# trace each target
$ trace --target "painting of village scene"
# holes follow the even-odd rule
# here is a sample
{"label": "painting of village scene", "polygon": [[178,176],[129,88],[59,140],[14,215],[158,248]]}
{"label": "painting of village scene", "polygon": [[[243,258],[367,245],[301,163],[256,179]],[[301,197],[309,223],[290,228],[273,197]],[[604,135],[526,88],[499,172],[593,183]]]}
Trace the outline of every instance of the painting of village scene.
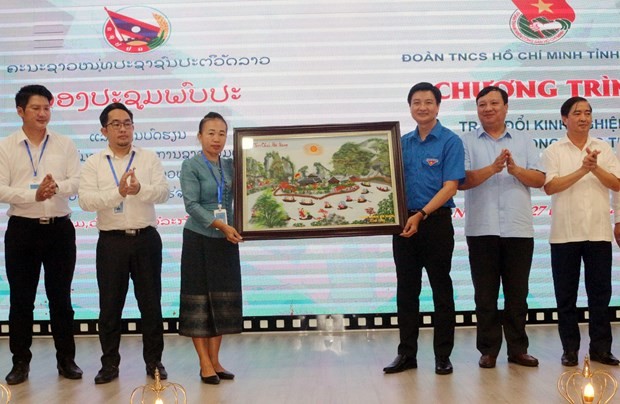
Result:
{"label": "painting of village scene", "polygon": [[[334,125],[309,127],[314,131],[299,133],[275,134],[271,131],[236,131],[235,141],[240,143],[241,149],[235,145],[237,170],[240,177],[237,183],[240,198],[235,198],[240,209],[235,209],[237,228],[245,238],[254,235],[258,238],[336,236],[397,233],[401,231],[403,215],[402,200],[402,180],[398,123],[382,123],[383,129],[364,130],[369,124],[353,129],[348,125],[343,128],[334,128]],[[300,127],[292,127],[299,131]]]}

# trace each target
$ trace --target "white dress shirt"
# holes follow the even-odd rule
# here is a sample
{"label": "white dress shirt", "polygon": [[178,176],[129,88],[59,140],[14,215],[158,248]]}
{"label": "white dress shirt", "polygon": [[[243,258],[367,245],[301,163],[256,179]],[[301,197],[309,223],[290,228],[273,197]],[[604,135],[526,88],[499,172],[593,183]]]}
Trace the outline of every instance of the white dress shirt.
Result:
{"label": "white dress shirt", "polygon": [[[82,168],[79,190],[79,204],[84,211],[97,211],[97,228],[102,231],[115,230],[139,229],[151,226],[156,227],[157,221],[154,204],[167,202],[169,195],[169,190],[162,165],[156,154],[149,150],[133,146],[131,150],[126,156],[116,157],[109,147],[102,151],[89,157]],[[109,157],[119,182],[127,168],[133,152],[135,153],[130,169],[135,169],[135,175],[140,185],[140,190],[137,195],[128,195],[124,198],[120,195],[108,158]],[[123,206],[122,213],[114,212],[122,201]]]}
{"label": "white dress shirt", "polygon": [[[592,173],[588,173],[567,189],[552,195],[552,219],[550,239],[550,243],[562,243],[584,241],[613,241],[613,236],[610,217],[610,190],[601,183]],[[541,161],[546,173],[545,185],[555,178],[567,175],[579,169],[582,165],[583,159],[587,155],[586,148],[600,150],[600,154],[597,158],[597,165],[614,175],[620,178],[620,165],[609,144],[605,141],[590,137],[581,151],[566,137],[549,146],[543,153]]]}
{"label": "white dress shirt", "polygon": [[[614,223],[620,223],[620,192],[613,192],[613,198],[612,207],[614,211]],[[620,146],[616,146],[616,156],[619,160],[620,163]]]}
{"label": "white dress shirt", "polygon": [[[70,214],[69,198],[77,193],[80,175],[80,161],[76,146],[70,138],[51,131],[47,132],[47,143],[44,150],[45,139],[37,146],[31,143],[21,128],[0,142],[0,202],[11,204],[6,215],[33,218],[61,217]],[[32,184],[39,184],[47,174],[51,174],[58,185],[58,192],[51,198],[40,202],[36,202],[36,189]],[[29,148],[32,158],[28,153]]]}

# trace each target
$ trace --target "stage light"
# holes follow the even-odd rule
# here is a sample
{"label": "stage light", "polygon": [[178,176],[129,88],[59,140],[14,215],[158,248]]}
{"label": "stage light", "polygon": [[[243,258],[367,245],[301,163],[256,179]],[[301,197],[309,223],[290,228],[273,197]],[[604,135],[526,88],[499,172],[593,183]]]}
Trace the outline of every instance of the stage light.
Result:
{"label": "stage light", "polygon": [[574,404],[581,403],[583,404],[588,403],[605,404],[611,402],[617,391],[618,383],[616,379],[608,372],[601,370],[592,371],[590,364],[589,356],[585,355],[583,369],[579,369],[571,371],[567,371],[562,374],[558,380],[557,385],[558,390],[564,399],[568,402]]}
{"label": "stage light", "polygon": [[145,404],[145,403],[160,404],[180,404],[178,403],[187,404],[186,392],[182,385],[175,383],[161,382],[159,370],[155,368],[155,379],[154,383],[136,387],[133,391],[130,398],[130,404],[134,404],[134,399],[137,399],[136,403]]}

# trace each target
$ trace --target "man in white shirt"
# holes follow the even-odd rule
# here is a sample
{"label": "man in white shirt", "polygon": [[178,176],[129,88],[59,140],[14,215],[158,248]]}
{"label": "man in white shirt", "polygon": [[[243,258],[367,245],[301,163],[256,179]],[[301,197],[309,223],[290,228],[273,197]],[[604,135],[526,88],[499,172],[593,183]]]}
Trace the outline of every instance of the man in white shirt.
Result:
{"label": "man in white shirt", "polygon": [[47,126],[51,118],[51,103],[54,98],[48,89],[40,85],[28,85],[21,88],[15,96],[17,112],[23,123],[22,128],[0,141],[0,202],[10,204],[7,214],[9,219],[5,236],[5,256],[7,277],[10,289],[9,341],[14,366],[5,379],[10,386],[27,381],[32,354],[30,350],[32,342],[33,310],[42,264],[45,272],[44,278],[46,294],[49,302],[51,328],[56,350],[57,368],[60,375],[70,379],[80,379],[83,371],[74,363],[75,347],[73,327],[74,313],[71,302],[71,287],[76,261],[75,229],[70,219],[69,197],[77,193],[80,171],[80,162],[76,147],[69,138],[48,130]]}
{"label": "man in white shirt", "polygon": [[620,165],[609,144],[604,141],[588,136],[592,121],[592,109],[588,101],[581,97],[571,97],[561,107],[562,120],[567,129],[566,137],[550,145],[543,153],[542,161],[546,174],[544,189],[547,194],[552,196],[552,217],[550,238],[552,271],[558,312],[558,328],[564,352],[560,360],[563,366],[576,366],[578,362],[578,353],[580,346],[580,331],[578,325],[577,301],[581,262],[584,262],[585,285],[588,297],[589,329],[590,342],[589,347],[590,359],[604,364],[616,366],[620,363],[611,352],[612,338],[609,308],[612,289],[611,277],[612,267],[612,231],[610,219],[610,191],[620,191]]}
{"label": "man in white shirt", "polygon": [[101,131],[108,141],[108,148],[88,158],[82,170],[79,189],[79,203],[84,211],[97,211],[97,227],[100,233],[97,245],[96,260],[97,278],[100,296],[99,336],[103,354],[101,358],[102,366],[95,379],[96,384],[108,383],[118,377],[120,360],[119,348],[122,328],[122,313],[128,289],[129,278],[133,281],[135,294],[141,314],[143,341],[143,354],[147,374],[154,378],[157,369],[162,379],[167,379],[167,374],[161,360],[164,345],[161,306],[161,284],[162,240],[155,227],[157,223],[154,204],[167,202],[169,190],[162,165],[154,152],[133,146],[133,114],[122,103],[112,103],[106,107],[100,115]]}

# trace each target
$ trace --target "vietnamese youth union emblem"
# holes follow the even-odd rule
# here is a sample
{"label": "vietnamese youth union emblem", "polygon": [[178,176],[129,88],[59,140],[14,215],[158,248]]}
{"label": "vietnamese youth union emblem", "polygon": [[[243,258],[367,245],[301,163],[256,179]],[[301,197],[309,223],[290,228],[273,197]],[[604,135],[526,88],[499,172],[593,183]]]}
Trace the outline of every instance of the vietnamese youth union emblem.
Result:
{"label": "vietnamese youth union emblem", "polygon": [[568,4],[566,0],[513,0],[513,2],[518,8],[511,17],[510,22],[510,26],[513,33],[516,37],[522,41],[530,44],[539,45],[549,44],[558,41],[567,33],[575,19],[575,13],[572,7]]}
{"label": "vietnamese youth union emblem", "polygon": [[162,13],[155,9],[148,7],[141,6],[137,7],[129,7],[116,11],[112,11],[105,7],[104,8],[107,13],[109,18],[105,21],[104,28],[104,36],[106,40],[111,46],[120,51],[128,53],[143,53],[148,52],[161,46],[166,42],[170,35],[170,22]]}

